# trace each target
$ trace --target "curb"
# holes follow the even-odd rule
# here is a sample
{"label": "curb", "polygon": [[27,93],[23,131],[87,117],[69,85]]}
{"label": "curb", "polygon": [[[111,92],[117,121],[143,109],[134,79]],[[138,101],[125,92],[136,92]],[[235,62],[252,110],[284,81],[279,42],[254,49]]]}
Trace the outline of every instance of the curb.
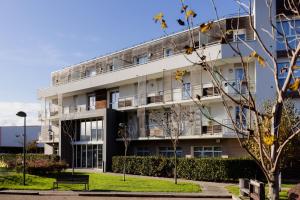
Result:
{"label": "curb", "polygon": [[2,191],[4,190],[0,191],[0,195],[4,195],[2,194],[9,195],[36,195],[34,196],[39,195],[39,192],[33,192],[19,191]]}
{"label": "curb", "polygon": [[44,191],[46,192],[40,191],[41,192],[23,191],[0,191],[0,195],[31,195],[38,196],[36,195],[43,196],[76,196],[97,197],[141,197],[162,198],[214,198],[219,199],[217,198],[228,199],[232,199],[232,195],[222,195],[201,194],[182,193],[184,194],[176,193],[149,193],[127,192],[76,192],[72,193],[58,192],[50,192]]}
{"label": "curb", "polygon": [[224,198],[228,199],[232,199],[232,196],[230,195],[215,195],[195,194],[183,194],[177,193],[179,194],[165,193],[131,193],[113,192],[114,193],[106,192],[92,192],[88,193],[79,193],[78,196],[85,196],[112,197],[143,197],[162,198],[220,198],[224,199]]}

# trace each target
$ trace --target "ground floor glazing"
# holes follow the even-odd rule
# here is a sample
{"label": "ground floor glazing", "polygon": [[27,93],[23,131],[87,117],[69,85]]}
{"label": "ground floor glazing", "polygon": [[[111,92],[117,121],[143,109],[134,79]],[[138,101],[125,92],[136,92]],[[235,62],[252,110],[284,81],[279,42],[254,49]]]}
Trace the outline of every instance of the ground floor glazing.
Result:
{"label": "ground floor glazing", "polygon": [[76,144],[74,149],[75,151],[75,167],[78,168],[97,168],[102,169],[103,165],[103,145],[101,144]]}

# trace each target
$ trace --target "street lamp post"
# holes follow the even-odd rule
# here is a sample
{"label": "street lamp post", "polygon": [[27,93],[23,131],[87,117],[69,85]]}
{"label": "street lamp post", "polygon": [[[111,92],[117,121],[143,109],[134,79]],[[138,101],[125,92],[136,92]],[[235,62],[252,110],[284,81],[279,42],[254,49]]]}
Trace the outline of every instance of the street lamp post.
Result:
{"label": "street lamp post", "polygon": [[21,111],[19,111],[16,115],[20,117],[23,117],[24,119],[24,133],[23,140],[24,138],[23,143],[23,185],[25,185],[25,175],[26,159],[26,155],[25,157],[26,153],[26,118],[27,114],[25,112]]}

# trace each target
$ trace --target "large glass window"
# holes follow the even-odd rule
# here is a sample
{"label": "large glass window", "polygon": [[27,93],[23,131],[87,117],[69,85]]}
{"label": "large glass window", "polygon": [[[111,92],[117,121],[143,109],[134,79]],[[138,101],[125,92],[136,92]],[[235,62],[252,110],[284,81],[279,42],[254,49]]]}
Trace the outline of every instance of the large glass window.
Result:
{"label": "large glass window", "polygon": [[76,166],[77,168],[81,168],[81,145],[76,145]]}
{"label": "large glass window", "polygon": [[139,156],[149,156],[150,155],[150,151],[148,147],[138,147],[136,150],[136,155]]}
{"label": "large glass window", "polygon": [[75,166],[78,168],[102,168],[102,145],[76,145],[75,150],[76,148],[75,161]]}
{"label": "large glass window", "polygon": [[86,140],[86,141],[90,141],[91,139],[91,121],[87,121],[86,124],[86,138],[85,136]]}
{"label": "large glass window", "polygon": [[82,168],[86,168],[87,167],[86,162],[86,156],[87,154],[86,145],[82,145],[82,150],[81,155],[82,159],[80,160],[82,161],[81,164],[82,162],[81,166]]}
{"label": "large glass window", "polygon": [[94,120],[92,121],[82,121],[80,124],[80,141],[99,141],[103,140],[103,120]]}
{"label": "large glass window", "polygon": [[[159,155],[166,157],[172,157],[174,156],[174,152],[173,147],[159,147]],[[181,147],[177,147],[176,153],[177,155],[177,157],[182,157],[183,154],[182,149]]]}
{"label": "large glass window", "polygon": [[285,43],[285,41],[282,35],[282,34],[285,35],[285,36],[288,41],[288,43],[292,48],[296,48],[300,38],[300,20],[289,20],[291,21],[287,21],[277,22],[277,26],[279,33],[278,32],[277,43],[277,50],[285,50],[287,49]]}
{"label": "large glass window", "polygon": [[92,156],[93,164],[93,168],[97,168],[97,145],[92,145],[92,152],[93,152]]}
{"label": "large glass window", "polygon": [[97,123],[97,139],[98,141],[103,140],[103,120],[98,120]]}
{"label": "large glass window", "polygon": [[[280,86],[284,86],[283,85],[288,73],[289,63],[287,62],[282,62],[284,63],[279,63],[278,66],[279,76],[278,74],[279,82]],[[299,69],[295,69],[293,74],[295,78],[299,78],[300,76],[300,71]],[[300,66],[300,61],[299,61],[295,64],[298,66]]]}
{"label": "large glass window", "polygon": [[93,166],[93,152],[92,145],[87,145],[87,168],[92,168]]}
{"label": "large glass window", "polygon": [[198,158],[209,157],[220,157],[222,156],[222,152],[221,147],[215,146],[201,146],[197,147],[194,147],[194,157]]}
{"label": "large glass window", "polygon": [[85,127],[86,123],[85,122],[81,122],[81,125],[80,130],[81,128],[80,135],[80,139],[81,141],[85,141],[86,139],[85,135],[86,137],[86,125]]}
{"label": "large glass window", "polygon": [[91,137],[92,141],[97,141],[97,121],[91,121]]}
{"label": "large glass window", "polygon": [[98,149],[98,168],[102,168],[102,145],[97,145]]}

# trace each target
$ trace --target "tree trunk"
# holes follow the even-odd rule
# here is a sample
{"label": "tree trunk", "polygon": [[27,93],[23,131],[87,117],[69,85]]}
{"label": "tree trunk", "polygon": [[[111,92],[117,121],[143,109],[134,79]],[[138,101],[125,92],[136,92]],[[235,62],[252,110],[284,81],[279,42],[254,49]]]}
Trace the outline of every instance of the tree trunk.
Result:
{"label": "tree trunk", "polygon": [[124,157],[123,170],[123,179],[124,183],[126,180],[125,175],[126,177],[126,163],[127,151],[127,147],[125,147]]}
{"label": "tree trunk", "polygon": [[72,142],[72,175],[74,175],[74,145]]}
{"label": "tree trunk", "polygon": [[176,185],[177,183],[177,155],[176,151],[177,149],[175,145],[174,147],[174,180]]}
{"label": "tree trunk", "polygon": [[279,174],[280,173],[276,172],[272,174],[271,174],[270,178],[270,182],[267,184],[269,184],[268,188],[269,186],[269,199],[272,200],[279,200],[279,194],[280,190],[279,185]]}

